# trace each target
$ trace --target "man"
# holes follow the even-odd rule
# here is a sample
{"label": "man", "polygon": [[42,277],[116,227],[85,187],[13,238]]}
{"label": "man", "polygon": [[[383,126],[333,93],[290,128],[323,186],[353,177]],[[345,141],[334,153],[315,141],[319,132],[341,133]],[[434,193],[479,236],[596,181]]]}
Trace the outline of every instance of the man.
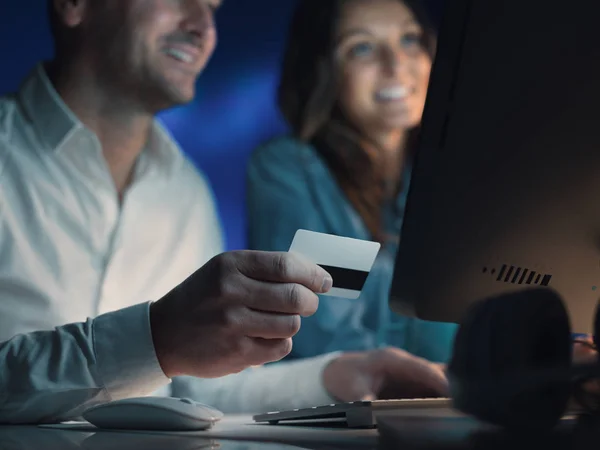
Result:
{"label": "man", "polygon": [[0,423],[48,422],[76,417],[90,405],[126,397],[148,395],[161,388],[164,394],[192,397],[231,413],[297,407],[377,396],[388,386],[400,388],[394,395],[443,394],[447,383],[441,368],[393,348],[364,353],[335,354],[298,362],[243,369],[281,359],[291,350],[291,338],[300,327],[300,317],[315,313],[319,294],[331,288],[332,278],[319,267],[287,254],[248,252],[221,253],[221,233],[209,187],[154,117],[158,111],[193,100],[196,79],[217,44],[213,13],[220,4],[215,0],[53,0],[49,3],[57,55],[50,64],[38,66],[16,94],[0,100],[0,343]]}

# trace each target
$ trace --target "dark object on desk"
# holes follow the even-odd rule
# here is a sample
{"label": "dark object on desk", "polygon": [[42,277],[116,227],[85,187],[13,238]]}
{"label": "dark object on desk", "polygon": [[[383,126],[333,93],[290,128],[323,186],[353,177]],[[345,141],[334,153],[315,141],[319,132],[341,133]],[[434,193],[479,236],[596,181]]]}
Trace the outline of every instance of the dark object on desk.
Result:
{"label": "dark object on desk", "polygon": [[456,408],[481,420],[513,430],[526,429],[548,430],[552,428],[567,411],[567,406],[574,387],[588,379],[600,376],[600,363],[576,366],[572,364],[572,336],[567,312],[560,297],[552,290],[538,288],[489,298],[472,306],[461,325],[456,337],[453,356],[448,368],[453,403]]}
{"label": "dark object on desk", "polygon": [[315,421],[328,421],[334,419],[342,420],[349,428],[364,428],[376,426],[378,414],[387,413],[419,413],[434,412],[434,410],[448,410],[451,406],[450,400],[446,398],[426,398],[422,399],[411,399],[364,401],[334,404],[315,407],[283,411],[270,412],[253,416],[253,420],[257,422],[264,422],[275,425],[281,422],[294,422],[298,423],[302,422],[313,426]]}
{"label": "dark object on desk", "polygon": [[[403,419],[392,417],[382,416],[379,420],[380,448],[384,450],[408,449],[413,450],[502,450],[513,449],[574,450],[597,448],[597,444],[600,440],[599,429],[594,430],[588,429],[583,433],[574,419],[567,419],[554,429],[550,430],[524,431],[510,431],[481,423],[474,419],[466,417],[460,418],[425,418]],[[593,443],[593,447],[580,444]]]}
{"label": "dark object on desk", "polygon": [[[565,412],[571,392],[569,373],[572,356],[571,332],[568,317],[560,297],[550,290],[532,290],[497,296],[474,305],[462,323],[456,336],[453,356],[448,368],[452,395],[455,407],[488,422],[512,428],[522,426],[544,428],[553,426]],[[555,380],[543,381],[547,372],[557,372],[565,375]]]}

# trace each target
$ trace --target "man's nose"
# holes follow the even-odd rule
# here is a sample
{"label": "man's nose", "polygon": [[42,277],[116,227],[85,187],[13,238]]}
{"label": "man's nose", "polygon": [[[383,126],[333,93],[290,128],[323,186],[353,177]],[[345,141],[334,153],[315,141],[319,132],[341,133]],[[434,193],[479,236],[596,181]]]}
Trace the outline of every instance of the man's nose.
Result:
{"label": "man's nose", "polygon": [[184,11],[184,29],[189,33],[202,37],[215,31],[214,11],[211,5],[205,0],[186,0],[183,5]]}

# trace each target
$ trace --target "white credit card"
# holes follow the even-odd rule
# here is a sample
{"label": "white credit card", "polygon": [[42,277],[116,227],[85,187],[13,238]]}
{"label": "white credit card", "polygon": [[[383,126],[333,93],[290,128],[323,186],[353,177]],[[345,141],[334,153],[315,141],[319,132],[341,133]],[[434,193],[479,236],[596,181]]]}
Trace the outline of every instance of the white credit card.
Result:
{"label": "white credit card", "polygon": [[289,251],[300,255],[314,263],[318,264],[330,273],[333,279],[333,288],[326,295],[354,299],[359,298],[367,278],[372,268],[380,248],[380,243],[309,231],[300,229],[296,233],[291,245]]}

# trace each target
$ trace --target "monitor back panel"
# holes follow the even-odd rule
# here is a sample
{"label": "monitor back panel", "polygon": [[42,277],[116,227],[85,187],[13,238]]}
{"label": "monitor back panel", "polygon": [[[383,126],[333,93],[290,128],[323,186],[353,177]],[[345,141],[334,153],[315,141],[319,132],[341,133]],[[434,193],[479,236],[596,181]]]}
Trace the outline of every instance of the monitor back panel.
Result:
{"label": "monitor back panel", "polygon": [[439,38],[439,45],[423,120],[422,137],[414,168],[392,290],[391,307],[398,312],[436,321],[459,322],[469,304],[487,296],[537,285],[555,288],[566,300],[575,332],[589,332],[600,292],[600,33],[596,32],[600,1],[574,0],[569,3],[555,0],[450,0]]}

